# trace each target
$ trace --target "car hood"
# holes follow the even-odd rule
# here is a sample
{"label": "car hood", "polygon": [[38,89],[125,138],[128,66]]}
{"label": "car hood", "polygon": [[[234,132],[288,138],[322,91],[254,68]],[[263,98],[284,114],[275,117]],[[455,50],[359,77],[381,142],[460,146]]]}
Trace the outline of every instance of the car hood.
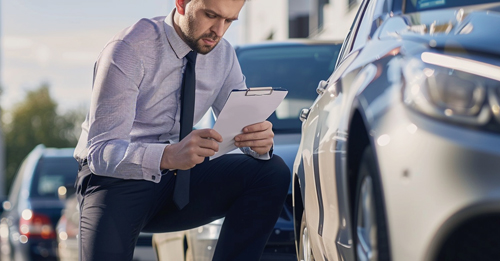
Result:
{"label": "car hood", "polygon": [[427,43],[431,48],[448,49],[465,52],[473,51],[500,55],[500,35],[495,25],[500,24],[500,7],[496,7],[488,10],[477,9],[448,9],[413,13],[397,17],[389,18],[383,27],[379,36],[382,39],[388,37]]}

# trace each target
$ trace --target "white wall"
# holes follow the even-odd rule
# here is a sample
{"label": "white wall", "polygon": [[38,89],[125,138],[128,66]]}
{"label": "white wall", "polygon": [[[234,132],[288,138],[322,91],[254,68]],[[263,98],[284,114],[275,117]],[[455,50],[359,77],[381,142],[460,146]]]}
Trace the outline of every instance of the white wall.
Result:
{"label": "white wall", "polygon": [[[272,32],[273,34],[273,40],[283,40],[288,39],[288,31],[289,15],[295,15],[306,12],[310,14],[310,23],[315,24],[316,19],[314,9],[317,4],[318,0],[252,0],[246,2],[241,15],[243,22],[240,28],[241,32],[240,43],[252,43],[262,41],[267,39]],[[317,39],[326,39],[341,40],[345,38],[358,9],[359,3],[349,9],[347,0],[330,0],[330,3],[324,6],[324,25],[322,30],[318,31],[314,31],[310,30],[310,38]]]}
{"label": "white wall", "polygon": [[288,0],[252,0],[246,2],[243,10],[245,19],[244,25],[242,29],[244,32],[243,43],[250,43],[262,41],[267,39],[272,32],[273,36],[273,40],[284,40],[288,38]]}

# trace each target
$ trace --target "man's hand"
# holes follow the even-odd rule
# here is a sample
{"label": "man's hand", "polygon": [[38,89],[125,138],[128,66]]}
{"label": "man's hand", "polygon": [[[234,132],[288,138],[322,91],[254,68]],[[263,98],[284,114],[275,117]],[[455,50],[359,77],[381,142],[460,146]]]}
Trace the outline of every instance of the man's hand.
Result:
{"label": "man's hand", "polygon": [[192,168],[196,165],[202,163],[206,157],[213,156],[219,149],[219,143],[223,141],[221,135],[212,129],[203,129],[201,130],[194,130],[178,143],[166,147],[163,153],[160,166],[162,170],[165,169],[177,169],[184,170]]}
{"label": "man's hand", "polygon": [[274,134],[272,130],[272,123],[268,121],[263,122],[247,126],[243,129],[243,133],[235,136],[235,145],[238,147],[250,147],[254,151],[261,155],[267,153],[271,148],[273,144],[273,140]]}

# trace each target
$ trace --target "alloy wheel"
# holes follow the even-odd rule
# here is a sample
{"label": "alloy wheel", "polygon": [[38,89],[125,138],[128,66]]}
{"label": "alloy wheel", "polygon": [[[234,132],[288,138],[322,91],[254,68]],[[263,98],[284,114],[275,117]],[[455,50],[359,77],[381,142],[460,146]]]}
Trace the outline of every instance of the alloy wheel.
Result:
{"label": "alloy wheel", "polygon": [[299,257],[300,261],[314,261],[314,258],[312,254],[309,236],[308,228],[306,224],[305,213],[305,211],[302,216],[301,229],[301,238],[299,252]]}
{"label": "alloy wheel", "polygon": [[377,228],[376,211],[374,193],[372,177],[368,176],[364,176],[362,181],[360,190],[359,191],[357,209],[356,231],[357,235],[356,250],[358,259],[362,261],[368,261],[377,260],[378,255],[377,250]]}

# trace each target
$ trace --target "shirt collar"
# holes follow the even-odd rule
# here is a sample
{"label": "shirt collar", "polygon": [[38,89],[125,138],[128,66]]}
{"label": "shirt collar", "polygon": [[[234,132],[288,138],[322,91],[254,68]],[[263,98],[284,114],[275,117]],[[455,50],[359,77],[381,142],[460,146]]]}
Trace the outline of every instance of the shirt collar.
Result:
{"label": "shirt collar", "polygon": [[164,26],[167,39],[172,49],[178,58],[181,59],[186,55],[192,50],[182,39],[177,33],[173,25],[173,20],[174,14],[176,11],[175,7],[170,14],[164,19],[165,26]]}

